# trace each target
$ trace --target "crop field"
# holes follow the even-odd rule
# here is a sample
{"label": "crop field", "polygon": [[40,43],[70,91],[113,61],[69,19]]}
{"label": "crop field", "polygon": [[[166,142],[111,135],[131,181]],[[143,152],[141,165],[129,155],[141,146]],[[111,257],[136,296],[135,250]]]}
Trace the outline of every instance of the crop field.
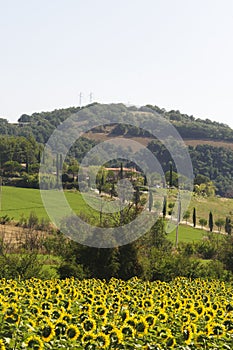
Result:
{"label": "crop field", "polygon": [[233,343],[233,290],[231,286],[219,281],[191,280],[183,278],[178,278],[169,283],[157,281],[153,282],[144,282],[136,278],[125,281],[112,278],[109,282],[93,279],[80,281],[72,278],[64,280],[44,280],[33,279],[24,281],[0,280],[0,349],[77,349],[171,349],[232,349]]}

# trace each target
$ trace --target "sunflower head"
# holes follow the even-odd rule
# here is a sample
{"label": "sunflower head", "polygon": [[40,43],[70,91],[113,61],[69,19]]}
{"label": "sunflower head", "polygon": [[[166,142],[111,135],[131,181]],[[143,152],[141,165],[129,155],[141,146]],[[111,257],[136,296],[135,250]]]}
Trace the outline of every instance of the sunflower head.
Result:
{"label": "sunflower head", "polygon": [[33,335],[26,339],[25,344],[26,344],[26,348],[28,349],[43,350],[44,348],[43,342],[39,336],[35,335]]}
{"label": "sunflower head", "polygon": [[109,335],[104,334],[106,333],[101,332],[96,335],[95,340],[97,344],[101,349],[105,349],[109,347],[110,345],[110,340]]}
{"label": "sunflower head", "polygon": [[3,340],[0,339],[0,350],[6,350],[6,348]]}
{"label": "sunflower head", "polygon": [[69,325],[66,331],[66,335],[69,340],[74,341],[80,336],[80,332],[77,326],[75,325]]}
{"label": "sunflower head", "polygon": [[52,323],[51,322],[47,322],[47,323],[43,325],[41,332],[42,338],[44,342],[49,342],[54,338],[56,333],[55,334],[55,329]]}

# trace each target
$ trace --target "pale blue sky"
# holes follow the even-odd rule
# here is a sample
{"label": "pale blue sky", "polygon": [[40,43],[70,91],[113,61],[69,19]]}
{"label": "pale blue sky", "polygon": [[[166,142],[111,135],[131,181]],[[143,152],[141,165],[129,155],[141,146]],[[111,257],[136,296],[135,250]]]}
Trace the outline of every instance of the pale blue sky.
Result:
{"label": "pale blue sky", "polygon": [[1,45],[0,64],[0,116],[12,121],[16,121],[21,114],[79,105],[79,93],[83,91],[83,104],[89,103],[89,93],[93,91],[95,102],[121,102],[139,105],[155,104],[168,110],[173,109],[202,118],[207,118],[230,124],[233,128],[233,0],[102,0],[0,0],[0,41]]}

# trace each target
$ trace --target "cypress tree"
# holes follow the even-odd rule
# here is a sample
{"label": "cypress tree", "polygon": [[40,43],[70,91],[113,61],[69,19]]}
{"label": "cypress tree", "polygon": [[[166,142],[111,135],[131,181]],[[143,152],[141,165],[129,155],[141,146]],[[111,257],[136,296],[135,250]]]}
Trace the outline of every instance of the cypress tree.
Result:
{"label": "cypress tree", "polygon": [[153,204],[153,195],[151,189],[149,192],[149,211],[151,212]]}
{"label": "cypress tree", "polygon": [[209,227],[211,233],[213,230],[213,215],[211,211],[210,210],[209,217]]}
{"label": "cypress tree", "polygon": [[226,217],[225,228],[225,232],[229,234],[231,234],[232,229],[231,218],[230,217]]}
{"label": "cypress tree", "polygon": [[135,192],[135,203],[137,209],[138,207],[139,202],[140,204],[140,193],[139,188],[137,185]]}
{"label": "cypress tree", "polygon": [[166,196],[164,196],[163,209],[162,214],[163,212],[163,217],[165,220],[167,208],[167,200]]}
{"label": "cypress tree", "polygon": [[122,179],[123,179],[123,165],[121,162],[120,169],[119,178]]}
{"label": "cypress tree", "polygon": [[193,227],[196,227],[196,209],[194,206],[193,211]]}

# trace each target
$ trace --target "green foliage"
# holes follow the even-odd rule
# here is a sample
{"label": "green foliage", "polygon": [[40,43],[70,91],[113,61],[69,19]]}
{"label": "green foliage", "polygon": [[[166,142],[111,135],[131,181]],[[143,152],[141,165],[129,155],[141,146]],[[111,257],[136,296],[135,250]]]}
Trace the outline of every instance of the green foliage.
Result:
{"label": "green foliage", "polygon": [[189,210],[185,211],[185,212],[183,216],[183,219],[186,220],[186,225],[187,223],[187,222],[190,217],[190,215],[191,215]]}
{"label": "green foliage", "polygon": [[225,222],[225,220],[221,218],[220,218],[215,221],[215,225],[218,227],[218,231],[221,232],[221,228],[224,226]]}
{"label": "green foliage", "polygon": [[232,224],[231,219],[228,215],[226,218],[225,225],[225,232],[229,234],[233,233],[232,232]]}
{"label": "green foliage", "polygon": [[70,277],[74,277],[79,279],[80,280],[81,280],[88,276],[87,272],[84,272],[83,266],[72,261],[73,262],[62,262],[58,268],[57,269],[58,274],[61,279],[65,279]]}
{"label": "green foliage", "polygon": [[149,211],[151,212],[153,205],[153,195],[152,191],[149,191],[149,205],[148,203],[149,207]]}
{"label": "green foliage", "polygon": [[199,224],[200,224],[202,228],[207,225],[207,220],[203,218],[199,219]]}
{"label": "green foliage", "polygon": [[223,262],[227,270],[230,270],[232,273],[233,271],[233,258],[232,260],[233,254],[233,237],[231,236],[226,236],[220,247],[219,258],[219,260]]}
{"label": "green foliage", "polygon": [[14,255],[10,255],[6,258],[7,257],[2,258],[1,263],[0,261],[1,269],[1,278],[16,278],[20,277],[22,279],[28,279],[34,277],[41,277],[42,264],[39,260],[36,252],[29,252],[24,253],[24,252],[19,255],[15,256]]}
{"label": "green foliage", "polygon": [[0,216],[0,223],[1,225],[5,225],[7,223],[11,222],[13,219],[13,217],[11,217],[6,214],[7,215]]}
{"label": "green foliage", "polygon": [[[74,113],[78,112],[80,108],[71,107],[71,108],[57,110],[50,112],[35,113],[30,116],[23,114],[19,119],[19,125],[11,125],[5,119],[0,119],[0,140],[1,166],[8,161],[13,161],[26,166],[25,171],[31,173],[38,171],[38,164],[40,160],[42,148],[41,144],[45,144],[53,131],[57,126]],[[154,110],[172,123],[184,138],[212,140],[218,140],[233,141],[233,131],[227,125],[206,120],[196,119],[194,117],[183,114],[178,111],[167,111],[156,106],[140,107],[135,114],[131,108],[128,108],[122,104],[108,106],[98,105],[99,113],[103,115],[107,108],[113,113],[117,113],[122,123],[118,125],[111,125],[111,133],[117,136],[121,135],[149,137],[152,136],[146,131],[137,127],[124,124],[124,114],[131,112],[136,125],[141,117],[140,112]],[[216,193],[222,196],[233,197],[232,179],[233,163],[233,151],[226,148],[200,144],[196,146],[189,146],[189,150],[194,170],[195,180],[195,185],[199,186],[205,184],[205,188],[195,188],[201,193],[208,195],[213,195],[216,187]],[[177,176],[174,163],[171,177],[171,155],[162,143],[153,139],[149,144],[148,147],[155,155],[160,163],[167,177],[167,181],[170,185],[177,186]],[[67,164],[71,158],[81,161],[82,157],[98,142],[82,137],[72,146],[66,160]],[[98,115],[95,116],[89,112],[88,108],[82,108],[84,118],[96,118],[98,121]],[[104,125],[93,131],[93,135],[96,132],[109,132],[108,126]],[[150,126],[149,113],[147,118],[144,114],[145,120],[145,125]],[[93,159],[93,164],[98,164],[97,159]],[[92,156],[99,158],[101,155]]]}

